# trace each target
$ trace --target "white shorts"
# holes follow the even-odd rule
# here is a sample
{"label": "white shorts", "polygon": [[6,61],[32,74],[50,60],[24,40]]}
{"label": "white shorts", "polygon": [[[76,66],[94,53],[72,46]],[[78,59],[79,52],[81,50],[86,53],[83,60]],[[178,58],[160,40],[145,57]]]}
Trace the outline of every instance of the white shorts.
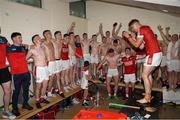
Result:
{"label": "white shorts", "polygon": [[55,61],[56,63],[56,72],[54,73],[58,73],[62,71],[61,60],[57,60]]}
{"label": "white shorts", "polygon": [[132,82],[130,83],[135,83],[136,82],[136,78],[135,73],[131,74],[124,74],[124,82],[127,83]]}
{"label": "white shorts", "polygon": [[84,57],[84,61],[88,61],[90,63],[91,62],[91,58],[90,54],[84,54],[83,57]]}
{"label": "white shorts", "polygon": [[71,66],[75,65],[77,61],[76,62],[76,57],[74,56],[70,56],[69,58],[69,62],[70,66]]}
{"label": "white shorts", "polygon": [[48,63],[48,67],[49,75],[50,76],[56,73],[56,62],[55,61],[51,61]]}
{"label": "white shorts", "polygon": [[62,70],[62,71],[67,70],[70,68],[70,61],[68,60],[61,60]]}
{"label": "white shorts", "polygon": [[162,52],[157,52],[159,53],[154,53],[151,59],[150,60],[149,55],[146,56],[144,66],[159,66],[161,62],[162,58]]}
{"label": "white shorts", "polygon": [[167,63],[167,69],[170,73],[172,71],[179,72],[180,72],[180,60],[169,60]]}
{"label": "white shorts", "polygon": [[162,60],[160,66],[163,67],[167,65],[167,57],[166,56],[162,56]]}
{"label": "white shorts", "polygon": [[118,76],[118,69],[108,69],[107,77],[111,77]]}
{"label": "white shorts", "polygon": [[93,64],[94,63],[98,64],[99,60],[98,62],[98,55],[91,55],[91,63]]}
{"label": "white shorts", "polygon": [[34,68],[34,74],[36,81],[36,83],[41,83],[45,80],[49,80],[49,74],[48,67],[47,66],[43,67],[40,67],[38,66]]}
{"label": "white shorts", "polygon": [[82,79],[81,82],[81,89],[88,89],[88,80],[84,79]]}
{"label": "white shorts", "polygon": [[139,63],[140,64],[145,62],[145,57],[147,56],[143,55],[136,55],[136,60],[137,58],[136,63]]}
{"label": "white shorts", "polygon": [[105,56],[101,56],[101,60],[103,60]]}

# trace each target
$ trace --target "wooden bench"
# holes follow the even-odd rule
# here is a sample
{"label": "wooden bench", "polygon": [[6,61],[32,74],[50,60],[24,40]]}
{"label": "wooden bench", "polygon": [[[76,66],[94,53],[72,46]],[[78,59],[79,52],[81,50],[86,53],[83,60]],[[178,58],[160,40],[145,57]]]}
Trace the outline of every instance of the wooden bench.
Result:
{"label": "wooden bench", "polygon": [[[52,97],[47,100],[51,102],[48,104],[41,104],[42,108],[38,109],[36,107],[35,102],[36,104],[35,98],[32,98],[29,103],[32,107],[33,106],[34,109],[30,111],[29,111],[25,109],[19,108],[19,110],[21,114],[21,115],[16,118],[17,119],[27,119],[46,109],[56,104],[65,99],[66,98],[59,97],[61,96],[55,96],[57,97]],[[70,92],[64,94],[66,95],[64,96],[69,97],[75,94],[81,90],[80,86],[79,88],[78,86],[76,89],[70,91]]]}

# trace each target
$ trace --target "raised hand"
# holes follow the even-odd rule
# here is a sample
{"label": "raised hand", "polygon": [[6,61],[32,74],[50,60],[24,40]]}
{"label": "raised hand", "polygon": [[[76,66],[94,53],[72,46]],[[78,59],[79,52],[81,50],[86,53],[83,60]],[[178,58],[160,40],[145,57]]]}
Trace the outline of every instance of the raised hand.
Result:
{"label": "raised hand", "polygon": [[163,29],[161,25],[157,25],[159,26],[157,27],[159,31],[162,31]]}
{"label": "raised hand", "polygon": [[72,22],[71,27],[75,27],[76,23],[74,22]]}
{"label": "raised hand", "polygon": [[119,23],[119,27],[121,28],[122,27],[122,23]]}
{"label": "raised hand", "polygon": [[170,27],[167,27],[165,28],[167,32],[168,31],[170,30]]}
{"label": "raised hand", "polygon": [[128,38],[130,37],[129,33],[127,31],[123,31],[122,34],[123,37]]}
{"label": "raised hand", "polygon": [[117,26],[117,22],[116,21],[113,25],[113,27],[116,27]]}
{"label": "raised hand", "polygon": [[133,32],[131,32],[131,36],[132,38],[136,38],[136,34]]}
{"label": "raised hand", "polygon": [[101,31],[103,27],[102,23],[100,23],[99,28]]}

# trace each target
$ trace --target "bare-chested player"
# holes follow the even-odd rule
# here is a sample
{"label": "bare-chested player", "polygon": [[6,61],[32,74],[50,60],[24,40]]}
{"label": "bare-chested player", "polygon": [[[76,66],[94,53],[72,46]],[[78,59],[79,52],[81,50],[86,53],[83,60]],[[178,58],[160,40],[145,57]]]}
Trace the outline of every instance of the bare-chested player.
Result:
{"label": "bare-chested player", "polygon": [[99,53],[98,55],[99,51],[99,48],[100,44],[97,40],[97,35],[92,35],[92,42],[90,43],[91,49],[91,65],[92,71],[91,72],[93,73],[91,73],[93,77],[94,78],[98,77],[96,76],[97,70],[97,65],[99,61]]}
{"label": "bare-chested player", "polygon": [[160,80],[162,83],[162,87],[167,86],[168,88],[168,83],[167,79],[168,81],[167,68],[167,55],[166,57],[167,53],[167,46],[165,42],[161,41],[159,41],[160,48],[162,52],[163,56],[162,55],[162,60],[160,65],[159,72],[157,80]]}
{"label": "bare-chested player", "polygon": [[166,28],[166,34],[167,32],[166,36],[163,32],[163,28],[160,26],[158,26],[158,29],[162,37],[164,42],[168,45],[167,50],[167,68],[169,79],[168,77],[169,81],[169,84],[170,90],[176,91],[177,84],[176,86],[178,79],[178,75],[180,72],[180,41],[178,40],[178,36],[177,34],[173,34],[171,38],[167,38],[169,37],[169,33],[168,33],[170,28]]}
{"label": "bare-chested player", "polygon": [[83,37],[82,35],[83,38],[82,43],[82,47],[83,53],[84,61],[88,61],[90,64],[91,59],[89,51],[91,50],[89,50],[90,44],[90,39],[89,41],[87,33],[83,33]]}
{"label": "bare-chested player", "polygon": [[103,60],[102,60],[98,66],[98,69],[101,68],[102,65],[106,62],[108,62],[108,70],[106,82],[107,92],[108,90],[108,98],[111,98],[111,90],[110,83],[113,77],[115,86],[114,92],[114,96],[117,100],[119,98],[117,98],[118,82],[119,78],[118,77],[118,69],[117,69],[119,61],[120,61],[120,55],[116,54],[114,50],[115,49],[110,48],[108,51],[108,53]]}
{"label": "bare-chested player", "polygon": [[[114,39],[115,39],[111,45],[112,48],[115,49],[116,52],[122,54],[120,55],[124,57],[126,56],[125,51],[126,48],[133,48],[128,44],[128,40],[127,42],[123,37],[119,36],[118,35],[122,27],[122,25],[120,22],[119,25],[116,23],[113,24],[112,35]],[[123,65],[120,63],[118,66],[119,77],[121,78],[122,81],[123,75]],[[117,41],[118,39],[118,45],[117,43],[116,39]]]}
{"label": "bare-chested player", "polygon": [[44,49],[45,47],[45,52],[47,57],[48,63],[49,76],[48,89],[48,94],[47,92],[48,97],[52,97],[53,96],[52,91],[53,79],[56,73],[56,67],[55,56],[54,47],[52,41],[53,40],[52,35],[50,30],[45,30],[44,32],[43,30],[43,35],[45,39],[45,41],[43,43]]}
{"label": "bare-chested player", "polygon": [[70,39],[69,44],[69,52],[70,66],[70,75],[69,75],[71,82],[71,87],[74,88],[76,87],[76,83],[80,82],[79,81],[78,79],[77,82],[75,78],[76,74],[76,67],[77,69],[76,63],[75,48],[75,37],[74,32],[70,32],[69,35]]}
{"label": "bare-chested player", "polygon": [[34,72],[33,71],[34,75],[34,76],[36,80],[36,88],[35,92],[36,102],[36,106],[37,108],[41,108],[40,102],[48,104],[50,102],[46,100],[46,91],[49,78],[49,73],[47,65],[48,61],[47,60],[46,55],[44,51],[44,47],[42,46],[42,42],[40,36],[36,34],[32,37],[32,41],[34,45],[32,46],[31,47],[28,53],[27,54],[26,58],[28,59],[29,57],[30,59],[31,55],[34,61],[34,70],[33,68]]}
{"label": "bare-chested player", "polygon": [[67,32],[68,33],[70,38],[69,43],[69,60],[70,64],[69,73],[70,73],[69,77],[71,84],[70,82],[70,87],[73,88],[77,87],[76,84],[77,83],[78,85],[79,81],[76,80],[76,64],[75,49],[75,40],[74,29],[76,24],[74,23],[76,22],[72,22]]}
{"label": "bare-chested player", "polygon": [[57,89],[55,89],[55,92],[60,95],[60,96],[65,97],[61,89],[60,81],[61,79],[61,75],[60,77],[62,69],[61,67],[60,52],[62,45],[61,47],[62,43],[62,35],[60,31],[56,31],[54,34],[55,39],[54,39],[51,41],[53,44],[55,55],[56,69],[56,84],[57,82],[56,86],[57,84]]}
{"label": "bare-chested player", "polygon": [[[107,39],[104,35],[104,37],[102,37],[102,45],[101,43],[99,52],[100,60],[103,60],[106,55],[107,55],[108,47],[109,45],[107,43]],[[106,63],[102,65],[102,67],[101,74],[103,79],[107,78],[106,77],[107,71],[107,64]]]}
{"label": "bare-chested player", "polygon": [[[167,47],[168,45],[162,40],[158,40],[160,46],[161,52],[162,50],[162,56],[163,54],[162,59],[162,60],[159,68],[155,70],[158,70],[158,75],[156,79],[157,79],[157,82],[160,81],[162,82],[162,87],[170,88],[169,87],[168,81],[167,68]],[[158,39],[158,35],[156,34],[155,33],[155,37]]]}

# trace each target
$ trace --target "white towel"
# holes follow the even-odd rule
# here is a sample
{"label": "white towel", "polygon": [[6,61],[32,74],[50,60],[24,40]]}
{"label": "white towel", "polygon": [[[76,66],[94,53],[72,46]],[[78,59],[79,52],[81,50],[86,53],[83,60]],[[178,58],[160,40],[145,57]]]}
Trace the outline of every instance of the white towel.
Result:
{"label": "white towel", "polygon": [[[172,41],[168,44],[167,53],[167,60],[171,60],[171,52],[173,45]],[[180,51],[180,40],[178,40],[175,44],[174,48],[175,46],[175,57],[178,56],[178,55]]]}

